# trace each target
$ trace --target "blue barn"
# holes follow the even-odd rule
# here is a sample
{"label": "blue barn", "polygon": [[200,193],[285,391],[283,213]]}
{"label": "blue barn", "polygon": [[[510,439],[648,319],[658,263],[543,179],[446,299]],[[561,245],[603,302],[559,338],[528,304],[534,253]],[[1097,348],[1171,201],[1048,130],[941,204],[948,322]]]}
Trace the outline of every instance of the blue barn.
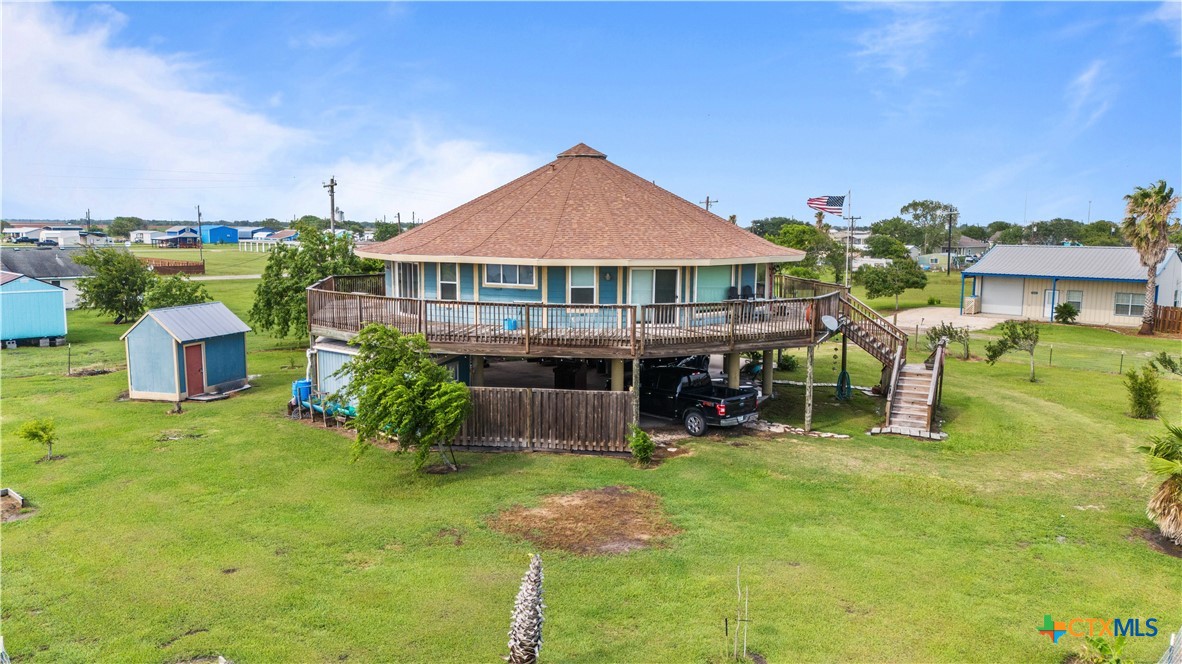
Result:
{"label": "blue barn", "polygon": [[213,225],[211,226],[203,226],[201,230],[201,239],[204,244],[214,244],[237,243],[239,239],[238,229],[222,225]]}
{"label": "blue barn", "polygon": [[0,340],[7,341],[64,337],[66,333],[65,290],[61,287],[21,274],[0,270]]}
{"label": "blue barn", "polygon": [[220,302],[198,304],[150,310],[121,337],[125,344],[128,362],[129,396],[134,399],[178,401],[197,395],[222,393],[244,387],[247,382],[245,333],[251,329]]}

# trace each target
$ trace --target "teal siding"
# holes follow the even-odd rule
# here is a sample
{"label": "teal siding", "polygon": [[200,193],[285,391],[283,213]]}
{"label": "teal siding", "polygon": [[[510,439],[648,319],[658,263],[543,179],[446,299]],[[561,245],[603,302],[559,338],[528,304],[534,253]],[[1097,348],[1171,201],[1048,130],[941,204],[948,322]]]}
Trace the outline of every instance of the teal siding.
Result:
{"label": "teal siding", "polygon": [[425,262],[422,269],[423,271],[424,299],[435,299],[437,296],[437,284],[438,270],[437,263],[429,262]]}
{"label": "teal siding", "polygon": [[728,266],[711,266],[707,267],[698,267],[696,277],[697,281],[696,290],[697,302],[717,302],[725,300],[731,283],[732,268]]}
{"label": "teal siding", "polygon": [[[617,304],[617,292],[620,269],[616,267],[603,267],[598,269],[598,295],[600,304],[609,305]],[[610,276],[610,280],[606,278]]]}
{"label": "teal siding", "polygon": [[439,364],[449,369],[453,375],[454,379],[465,384],[470,384],[470,357],[465,355],[440,358]]}
{"label": "teal siding", "polygon": [[[513,288],[491,287],[480,283],[479,298],[480,302],[541,302],[541,281],[540,268],[535,268],[535,280],[538,285],[534,288]],[[479,266],[482,270],[484,266]]]}
{"label": "teal siding", "polygon": [[546,268],[547,274],[547,293],[548,303],[562,304],[566,302],[567,297],[566,282],[566,269],[562,267],[551,266]]}
{"label": "teal siding", "polygon": [[460,272],[460,299],[463,301],[472,301],[474,292],[474,280],[475,266],[471,264],[460,264],[459,268]]}
{"label": "teal siding", "polygon": [[0,286],[0,339],[7,340],[65,336],[67,329],[65,307],[65,290],[25,276]]}
{"label": "teal siding", "polygon": [[756,266],[753,264],[749,264],[741,266],[740,286],[739,290],[741,295],[744,286],[749,286],[754,293],[756,278]]}
{"label": "teal siding", "polygon": [[146,318],[127,335],[128,362],[130,379],[130,388],[135,391],[174,394],[184,389],[176,386],[176,378],[179,373],[182,384],[184,380],[183,366],[179,366],[181,359],[174,363],[173,356],[175,342],[171,336],[151,318]]}
{"label": "teal siding", "polygon": [[226,385],[225,389],[235,389],[233,383],[245,380],[247,376],[245,334],[239,333],[204,340],[205,345],[206,381],[212,391]]}

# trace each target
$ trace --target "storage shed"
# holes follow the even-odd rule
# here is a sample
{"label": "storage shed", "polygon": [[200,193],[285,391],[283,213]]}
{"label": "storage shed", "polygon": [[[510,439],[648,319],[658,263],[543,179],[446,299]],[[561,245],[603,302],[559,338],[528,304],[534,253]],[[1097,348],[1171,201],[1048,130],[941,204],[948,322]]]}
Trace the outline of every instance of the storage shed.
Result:
{"label": "storage shed", "polygon": [[245,333],[251,329],[220,302],[198,304],[150,310],[123,335],[128,363],[129,397],[136,399],[178,401],[203,393],[222,393],[246,386],[247,374]]}
{"label": "storage shed", "polygon": [[204,244],[218,244],[237,243],[239,236],[237,229],[228,226],[220,225],[202,226],[201,233],[201,239]]}
{"label": "storage shed", "polygon": [[28,339],[63,338],[67,331],[64,288],[18,273],[0,271],[0,341],[14,341]]}

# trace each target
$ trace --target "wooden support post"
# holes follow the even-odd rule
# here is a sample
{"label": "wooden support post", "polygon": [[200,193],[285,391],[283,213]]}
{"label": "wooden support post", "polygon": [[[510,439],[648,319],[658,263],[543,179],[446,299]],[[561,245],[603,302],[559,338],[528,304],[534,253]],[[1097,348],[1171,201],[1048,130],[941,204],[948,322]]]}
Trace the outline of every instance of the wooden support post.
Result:
{"label": "wooden support post", "polygon": [[610,369],[611,391],[622,391],[625,389],[624,382],[625,374],[624,359],[612,359]]}
{"label": "wooden support post", "polygon": [[530,350],[530,309],[528,305],[524,307],[524,332],[525,354],[529,356]]}
{"label": "wooden support post", "polygon": [[812,430],[814,373],[814,356],[815,346],[811,345],[807,347],[807,367],[806,380],[805,409],[804,430],[807,432]]}
{"label": "wooden support post", "polygon": [[773,381],[774,377],[773,350],[764,350],[762,356],[762,387],[764,397],[771,397],[774,387]]}
{"label": "wooden support post", "polygon": [[484,387],[484,355],[469,355],[470,368],[470,375],[469,382],[472,387]]}
{"label": "wooden support post", "polygon": [[632,362],[633,368],[633,373],[631,390],[632,392],[632,422],[639,426],[640,406],[639,400],[640,370],[640,362],[639,358],[633,358]]}
{"label": "wooden support post", "polygon": [[534,402],[532,398],[533,394],[532,388],[526,388],[525,393],[524,413],[525,411],[524,436],[523,442],[526,449],[532,449],[533,445],[532,438],[533,410],[532,406]]}
{"label": "wooden support post", "polygon": [[732,352],[725,355],[725,366],[728,382],[728,387],[733,388],[738,388],[739,384],[740,362],[741,354],[737,352]]}

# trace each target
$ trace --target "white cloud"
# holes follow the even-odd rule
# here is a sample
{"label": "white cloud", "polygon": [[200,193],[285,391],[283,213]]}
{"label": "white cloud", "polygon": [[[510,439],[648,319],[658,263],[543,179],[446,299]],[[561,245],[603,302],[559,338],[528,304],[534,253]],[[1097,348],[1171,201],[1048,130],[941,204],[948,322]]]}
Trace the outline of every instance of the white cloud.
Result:
{"label": "white cloud", "polygon": [[1070,130],[1081,131],[1093,125],[1107,112],[1111,104],[1104,96],[1107,86],[1105,74],[1106,64],[1103,60],[1095,60],[1069,83],[1065,92],[1068,104],[1067,125]]}
{"label": "white cloud", "polygon": [[288,46],[294,49],[320,49],[344,46],[354,41],[354,35],[343,31],[333,32],[314,32],[299,36],[293,36],[288,39]]}
{"label": "white cloud", "polygon": [[934,40],[945,30],[945,26],[936,13],[933,6],[920,3],[876,3],[858,6],[857,11],[889,11],[889,18],[886,22],[863,30],[855,38],[860,49],[854,55],[869,66],[885,69],[901,79],[913,71],[926,65]]}
{"label": "white cloud", "polygon": [[1182,1],[1176,0],[1165,0],[1155,10],[1147,15],[1147,20],[1163,24],[1167,29],[1180,49],[1175,51],[1174,55],[1179,55],[1182,50]]}
{"label": "white cloud", "polygon": [[[421,124],[395,117],[370,118],[349,135],[340,134],[341,121],[330,137],[320,126],[307,129],[283,125],[235,97],[207,89],[220,73],[183,57],[114,46],[111,38],[126,22],[126,17],[107,7],[82,11],[41,4],[3,5],[3,194],[0,210],[6,218],[79,218],[88,208],[97,219],[128,215],[162,219],[191,219],[196,204],[212,219],[288,218],[308,213],[325,214],[328,201],[320,182],[335,174],[339,182],[338,204],[350,219],[366,220],[400,211],[431,217],[503,183],[544,162],[545,158],[492,150],[478,142],[441,136],[421,129]],[[263,106],[283,105],[283,95],[275,92]]]}

